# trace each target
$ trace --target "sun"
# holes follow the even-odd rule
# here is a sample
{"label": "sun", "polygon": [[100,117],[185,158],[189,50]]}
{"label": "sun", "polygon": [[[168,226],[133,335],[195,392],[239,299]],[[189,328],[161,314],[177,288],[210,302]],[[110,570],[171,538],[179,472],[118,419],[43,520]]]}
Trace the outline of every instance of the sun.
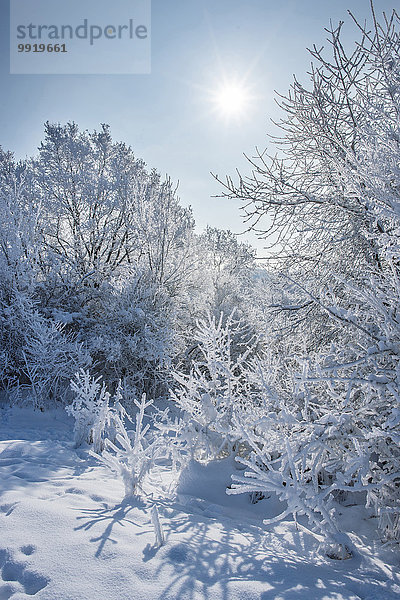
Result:
{"label": "sun", "polygon": [[228,118],[231,117],[239,117],[244,114],[248,105],[249,96],[245,88],[241,85],[236,83],[225,84],[215,91],[213,95],[213,101],[215,109],[222,115]]}

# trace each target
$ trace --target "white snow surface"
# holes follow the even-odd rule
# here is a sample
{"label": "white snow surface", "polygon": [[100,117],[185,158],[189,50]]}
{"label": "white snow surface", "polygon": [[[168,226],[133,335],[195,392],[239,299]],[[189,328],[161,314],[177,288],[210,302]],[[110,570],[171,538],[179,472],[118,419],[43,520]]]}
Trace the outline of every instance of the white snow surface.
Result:
{"label": "white snow surface", "polygon": [[[282,509],[272,497],[251,505],[248,495],[230,496],[224,494],[235,464],[229,459],[204,465],[192,462],[181,475],[178,486],[174,493],[165,493],[171,486],[171,475],[167,465],[161,473],[158,485],[148,482],[146,492],[141,499],[124,500],[124,485],[84,449],[73,449],[72,420],[60,410],[43,413],[29,409],[1,408],[0,432],[0,600],[20,600],[32,597],[45,600],[312,600],[393,600],[400,595],[399,557],[394,548],[382,545],[375,532],[375,520],[360,506],[340,507],[341,517],[358,551],[350,560],[336,561],[320,555],[314,538],[298,529],[291,519],[274,526],[264,526],[261,520],[278,514]],[[164,545],[157,544],[151,514],[155,503],[165,538]]]}

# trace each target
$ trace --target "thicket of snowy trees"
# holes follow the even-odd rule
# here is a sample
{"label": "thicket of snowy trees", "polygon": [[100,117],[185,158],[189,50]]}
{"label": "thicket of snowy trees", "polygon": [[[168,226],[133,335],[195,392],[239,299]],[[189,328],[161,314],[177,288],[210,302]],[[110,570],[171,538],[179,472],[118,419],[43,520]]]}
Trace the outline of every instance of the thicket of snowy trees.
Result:
{"label": "thicket of snowy trees", "polygon": [[123,144],[112,142],[108,127],[103,126],[100,132],[80,132],[75,124],[55,125],[47,123],[38,157],[16,163],[11,154],[3,151],[0,155],[0,207],[2,218],[0,229],[0,287],[2,327],[1,332],[0,377],[4,387],[21,390],[24,384],[32,385],[39,404],[51,398],[59,402],[69,391],[69,381],[80,368],[90,368],[93,373],[100,373],[112,388],[121,380],[133,396],[146,392],[154,397],[165,395],[171,382],[170,374],[172,366],[189,362],[196,319],[211,312],[230,311],[237,305],[242,313],[246,310],[244,289],[250,285],[254,260],[254,252],[230,233],[209,228],[202,236],[195,234],[192,213],[180,205],[170,180],[163,181],[156,172],[147,172],[144,164]]}
{"label": "thicket of snowy trees", "polygon": [[[301,526],[323,543],[330,556],[347,557],[352,545],[336,524],[335,511],[340,503],[355,502],[372,507],[385,540],[400,540],[400,245],[400,52],[399,19],[395,13],[378,25],[374,12],[371,32],[357,23],[361,39],[349,55],[341,43],[341,26],[330,31],[330,52],[312,48],[313,64],[308,88],[295,80],[287,97],[281,97],[283,138],[277,157],[260,153],[252,163],[252,175],[223,181],[226,196],[242,199],[246,221],[271,242],[271,261],[263,276],[255,266],[253,251],[229,232],[209,228],[202,236],[195,233],[191,211],[180,206],[172,183],[147,170],[125,145],[113,143],[106,125],[97,133],[80,132],[75,124],[47,126],[38,157],[17,164],[9,153],[0,153],[1,198],[0,265],[1,334],[0,377],[4,388],[14,391],[31,385],[37,402],[69,400],[69,381],[82,368],[73,385],[76,396],[70,411],[77,419],[77,437],[95,442],[104,462],[123,476],[127,491],[140,490],[142,477],[156,466],[158,455],[181,463],[185,456],[207,461],[232,452],[240,464],[228,493],[251,493],[252,501],[277,493],[285,510],[276,519],[292,514]],[[146,398],[168,397],[179,412],[159,413],[152,431],[142,425],[147,402]],[[134,434],[127,434],[121,398],[127,409],[140,407]],[[102,375],[115,399],[90,376]]]}

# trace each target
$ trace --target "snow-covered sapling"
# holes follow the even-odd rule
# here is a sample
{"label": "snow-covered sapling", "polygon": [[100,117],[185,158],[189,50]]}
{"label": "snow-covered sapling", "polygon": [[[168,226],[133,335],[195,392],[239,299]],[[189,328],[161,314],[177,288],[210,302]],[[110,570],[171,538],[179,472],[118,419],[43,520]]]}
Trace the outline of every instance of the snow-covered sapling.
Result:
{"label": "snow-covered sapling", "polygon": [[154,467],[157,458],[161,457],[163,450],[163,446],[158,437],[150,441],[146,436],[151,425],[143,425],[143,419],[145,415],[145,409],[152,405],[153,401],[146,401],[146,395],[142,394],[141,402],[135,401],[138,411],[136,415],[135,431],[127,431],[122,417],[115,414],[115,420],[117,431],[115,438],[115,442],[109,439],[105,439],[105,449],[101,455],[96,456],[102,463],[122,477],[124,484],[126,497],[138,495],[142,490],[144,478]]}
{"label": "snow-covered sapling", "polygon": [[121,419],[125,412],[120,402],[121,398],[121,389],[119,385],[110,406],[110,395],[104,383],[101,384],[101,377],[91,377],[90,373],[81,369],[75,376],[75,380],[71,380],[71,387],[76,395],[72,403],[66,407],[67,413],[75,418],[74,432],[75,442],[75,447],[79,447],[82,443],[86,442],[93,445],[93,452],[98,453],[103,452],[105,436],[115,437],[117,426],[117,421]]}
{"label": "snow-covered sapling", "polygon": [[233,418],[236,412],[244,409],[245,404],[251,409],[253,396],[256,394],[257,382],[252,383],[253,365],[252,359],[257,355],[257,341],[253,336],[244,343],[234,343],[234,339],[246,338],[247,330],[244,322],[235,319],[234,310],[225,321],[222,312],[218,320],[210,314],[207,319],[198,321],[195,336],[198,346],[198,358],[193,360],[192,368],[189,374],[174,372],[173,376],[178,385],[172,393],[172,397],[182,412],[181,433],[186,438],[188,447],[192,449],[192,454],[196,459],[209,460],[220,456],[222,451],[230,453],[239,440],[233,424]]}

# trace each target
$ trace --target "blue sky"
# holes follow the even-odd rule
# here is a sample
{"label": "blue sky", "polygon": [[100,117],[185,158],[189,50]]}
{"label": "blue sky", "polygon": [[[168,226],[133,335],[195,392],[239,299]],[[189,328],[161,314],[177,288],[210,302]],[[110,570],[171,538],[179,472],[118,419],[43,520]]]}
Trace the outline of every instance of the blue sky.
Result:
{"label": "blue sky", "polygon": [[[273,149],[266,135],[275,131],[270,119],[278,119],[280,113],[274,101],[274,90],[286,92],[294,73],[304,82],[310,59],[305,47],[325,42],[324,26],[342,19],[347,25],[345,32],[350,42],[354,37],[347,11],[348,7],[361,18],[369,15],[368,0],[181,0],[152,0],[152,72],[148,75],[9,75],[9,0],[0,0],[0,144],[20,157],[35,153],[43,135],[43,123],[47,120],[58,122],[76,121],[82,129],[98,128],[100,123],[109,122],[114,139],[127,142],[148,165],[180,182],[179,193],[183,204],[192,206],[199,229],[208,224],[238,232],[243,230],[238,203],[211,197],[222,190],[209,172],[234,175],[236,167],[244,173],[250,172],[242,153],[253,155],[255,146]],[[242,117],[229,120],[212,110],[210,95],[225,80],[242,80],[252,96]],[[398,0],[375,0],[376,12],[389,11],[398,4]],[[102,7],[112,0],[97,0],[100,15]]]}

